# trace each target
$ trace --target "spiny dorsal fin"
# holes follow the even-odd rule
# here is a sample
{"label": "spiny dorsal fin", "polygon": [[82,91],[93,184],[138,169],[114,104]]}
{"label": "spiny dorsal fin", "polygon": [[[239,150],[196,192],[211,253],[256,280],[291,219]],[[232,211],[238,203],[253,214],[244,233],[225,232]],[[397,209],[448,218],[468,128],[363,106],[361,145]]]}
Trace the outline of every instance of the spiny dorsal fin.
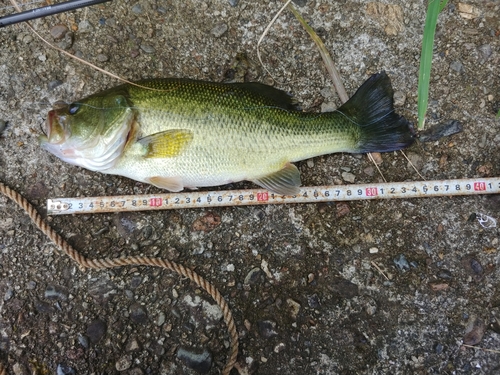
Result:
{"label": "spiny dorsal fin", "polygon": [[252,93],[257,96],[263,98],[267,105],[274,106],[288,110],[298,110],[298,104],[297,100],[286,92],[275,88],[271,86],[264,84],[256,82],[250,82],[248,83],[232,83],[230,84],[238,87],[245,91]]}

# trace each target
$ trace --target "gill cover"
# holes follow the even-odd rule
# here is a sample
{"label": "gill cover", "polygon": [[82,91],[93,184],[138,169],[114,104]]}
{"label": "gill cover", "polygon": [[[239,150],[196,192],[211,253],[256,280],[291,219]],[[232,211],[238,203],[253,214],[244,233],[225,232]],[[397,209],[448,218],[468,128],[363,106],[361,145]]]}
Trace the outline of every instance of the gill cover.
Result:
{"label": "gill cover", "polygon": [[129,105],[124,94],[108,92],[104,95],[94,95],[77,102],[66,104],[56,103],[53,110],[48,113],[47,124],[47,135],[40,137],[40,146],[66,162],[95,171],[103,171],[114,166],[121,155],[126,144],[128,136],[135,119],[135,113]]}

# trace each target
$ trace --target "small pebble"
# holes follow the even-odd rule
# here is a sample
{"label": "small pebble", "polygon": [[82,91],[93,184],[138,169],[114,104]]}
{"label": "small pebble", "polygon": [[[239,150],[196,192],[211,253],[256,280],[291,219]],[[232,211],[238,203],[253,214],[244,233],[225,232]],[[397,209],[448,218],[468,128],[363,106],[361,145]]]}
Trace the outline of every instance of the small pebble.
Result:
{"label": "small pebble", "polygon": [[446,290],[449,288],[449,284],[447,283],[430,283],[429,285],[432,290],[435,291],[441,291]]}
{"label": "small pebble", "polygon": [[74,39],[74,35],[73,32],[67,32],[64,36],[64,38],[56,45],[60,48],[66,50],[70,49],[73,44]]}
{"label": "small pebble", "polygon": [[278,335],[278,333],[276,330],[276,322],[268,320],[264,320],[266,321],[258,321],[257,324],[258,331],[261,337],[267,339],[274,337]]}
{"label": "small pebble", "polygon": [[286,345],[284,343],[280,343],[275,346],[273,351],[276,353],[278,353],[282,351],[286,348]]}
{"label": "small pebble", "polygon": [[63,84],[64,83],[60,80],[56,80],[58,79],[54,80],[53,80],[48,83],[48,90],[52,90],[59,86]]}
{"label": "small pebble", "polygon": [[377,165],[381,165],[383,163],[383,159],[381,154],[377,152],[374,152],[370,153],[371,157],[375,163]]}
{"label": "small pebble", "polygon": [[212,365],[212,354],[205,348],[201,353],[197,352],[187,349],[180,347],[177,352],[177,358],[181,360],[186,366],[202,374],[205,374],[209,372]]}
{"label": "small pebble", "polygon": [[484,60],[487,60],[492,54],[492,49],[491,45],[487,44],[483,45],[482,44],[479,48],[478,46],[478,50]]}
{"label": "small pebble", "polygon": [[415,169],[420,170],[421,170],[424,164],[424,162],[422,156],[416,153],[412,152],[407,152],[408,162],[407,168],[411,168],[412,164]]}
{"label": "small pebble", "polygon": [[51,36],[56,40],[59,40],[63,38],[68,31],[68,28],[64,25],[57,25],[53,27],[52,27],[50,31]]}
{"label": "small pebble", "polygon": [[78,334],[78,340],[81,346],[88,350],[89,346],[89,341],[88,337],[84,335]]}
{"label": "small pebble", "polygon": [[101,320],[97,319],[90,323],[88,327],[87,326],[86,334],[88,337],[91,343],[95,344],[96,343],[101,339],[106,332],[107,330],[107,326],[105,322]]}
{"label": "small pebble", "polygon": [[378,253],[379,249],[375,247],[373,247],[369,249],[369,253],[372,254]]}
{"label": "small pebble", "polygon": [[473,272],[477,275],[481,275],[484,271],[483,267],[482,266],[479,262],[479,261],[473,258],[470,261],[470,266]]}
{"label": "small pebble", "polygon": [[143,10],[142,11],[142,6],[139,4],[135,4],[132,8],[132,12],[137,15],[142,14]]}
{"label": "small pebble", "polygon": [[324,87],[324,88],[320,90],[320,95],[324,97],[325,99],[328,98],[333,97],[334,94],[331,87]]}
{"label": "small pebble", "polygon": [[342,175],[343,180],[349,183],[354,183],[355,181],[355,175],[351,173],[347,172],[343,172]]}
{"label": "small pebble", "polygon": [[138,341],[134,338],[127,342],[125,349],[127,352],[136,351],[140,350],[141,347]]}
{"label": "small pebble", "polygon": [[115,363],[115,367],[117,371],[124,371],[130,368],[132,364],[132,357],[128,355],[122,357]]}
{"label": "small pebble", "polygon": [[363,172],[367,175],[371,177],[375,174],[374,173],[375,169],[371,166],[364,168]]}
{"label": "small pebble", "polygon": [[332,112],[336,110],[337,106],[332,102],[323,102],[321,105],[321,112]]}
{"label": "small pebble", "polygon": [[406,100],[406,95],[401,91],[398,91],[394,92],[394,105],[399,107],[404,105]]}
{"label": "small pebble", "polygon": [[471,345],[475,345],[481,342],[486,330],[485,322],[482,319],[476,318],[470,321],[466,329],[466,332],[463,338],[464,344]]}
{"label": "small pebble", "polygon": [[339,218],[348,215],[350,212],[350,207],[348,203],[342,202],[338,202],[340,203],[336,203],[336,214],[337,218]]}
{"label": "small pebble", "polygon": [[146,324],[148,320],[148,315],[146,310],[145,307],[137,303],[130,306],[130,318],[134,323],[139,324]]}
{"label": "small pebble", "polygon": [[141,44],[140,47],[144,52],[148,54],[152,54],[156,52],[156,49],[153,47],[147,44]]}
{"label": "small pebble", "polygon": [[72,368],[64,364],[60,364],[57,366],[56,373],[58,375],[75,375],[76,373],[76,371]]}
{"label": "small pebble", "polygon": [[86,20],[82,20],[78,25],[78,29],[79,33],[93,32],[94,28],[90,22]]}
{"label": "small pebble", "polygon": [[14,295],[14,291],[13,289],[9,287],[5,293],[3,299],[5,301],[7,301],[11,299]]}
{"label": "small pebble", "polygon": [[25,44],[29,44],[33,39],[34,38],[30,35],[25,35],[27,36],[24,36],[22,40]]}
{"label": "small pebble", "polygon": [[315,279],[315,277],[314,273],[309,273],[307,277],[308,279],[308,283],[312,283]]}
{"label": "small pebble", "polygon": [[434,350],[436,354],[441,354],[443,352],[444,348],[444,346],[442,344],[438,343],[434,346]]}
{"label": "small pebble", "polygon": [[261,269],[258,267],[256,267],[249,271],[244,280],[244,285],[251,285],[260,284],[264,282],[265,276]]}
{"label": "small pebble", "polygon": [[125,289],[125,294],[128,299],[133,300],[134,300],[134,294],[131,290],[127,289],[126,291]]}
{"label": "small pebble", "polygon": [[99,62],[105,62],[109,60],[109,57],[107,55],[103,54],[98,54],[96,58]]}
{"label": "small pebble", "polygon": [[314,295],[307,296],[308,304],[310,308],[314,309],[318,309],[321,305],[321,304],[320,300],[317,294],[312,294]]}
{"label": "small pebble", "polygon": [[12,367],[12,371],[14,375],[26,375],[31,373],[27,371],[27,370],[23,365],[19,363],[15,363]]}
{"label": "small pebble", "polygon": [[443,154],[440,158],[439,163],[440,168],[444,168],[447,164],[448,159],[448,155],[447,154]]}
{"label": "small pebble", "polygon": [[228,29],[228,28],[227,24],[223,23],[219,23],[221,24],[217,24],[213,29],[212,27],[211,34],[216,38],[218,38],[222,36]]}
{"label": "small pebble", "polygon": [[165,313],[161,312],[158,315],[156,322],[157,327],[158,326],[162,326],[165,323],[166,317]]}
{"label": "small pebble", "polygon": [[232,7],[236,7],[238,5],[239,1],[240,0],[229,0],[229,3]]}
{"label": "small pebble", "polygon": [[460,61],[456,60],[450,64],[450,69],[451,69],[459,73],[462,73],[464,71],[464,67],[462,63]]}
{"label": "small pebble", "polygon": [[365,309],[366,313],[371,316],[375,315],[377,311],[377,307],[376,305],[371,303],[367,303]]}
{"label": "small pebble", "polygon": [[446,270],[440,270],[437,274],[436,276],[439,278],[444,279],[448,279],[446,280],[452,279],[452,275],[450,271]]}
{"label": "small pebble", "polygon": [[394,264],[395,264],[396,268],[402,272],[405,272],[409,270],[410,269],[410,265],[406,258],[404,254],[400,254],[398,257],[393,260]]}
{"label": "small pebble", "polygon": [[54,300],[59,300],[66,301],[68,298],[68,291],[61,287],[56,285],[48,285],[46,289],[44,294],[45,298],[51,299]]}
{"label": "small pebble", "polygon": [[146,240],[150,238],[153,233],[153,227],[149,225],[147,225],[142,229],[141,234],[142,238]]}
{"label": "small pebble", "polygon": [[301,308],[301,304],[292,299],[288,298],[286,301],[288,306],[290,310],[290,313],[293,319],[296,320]]}

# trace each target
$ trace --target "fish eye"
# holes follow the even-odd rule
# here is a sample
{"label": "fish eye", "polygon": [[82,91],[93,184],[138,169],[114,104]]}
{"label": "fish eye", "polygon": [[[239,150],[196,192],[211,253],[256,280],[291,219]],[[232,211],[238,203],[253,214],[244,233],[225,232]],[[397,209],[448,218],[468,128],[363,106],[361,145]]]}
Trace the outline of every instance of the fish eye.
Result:
{"label": "fish eye", "polygon": [[69,114],[73,115],[77,113],[77,112],[80,108],[80,104],[78,103],[73,103],[71,104],[70,104],[68,109],[69,113]]}

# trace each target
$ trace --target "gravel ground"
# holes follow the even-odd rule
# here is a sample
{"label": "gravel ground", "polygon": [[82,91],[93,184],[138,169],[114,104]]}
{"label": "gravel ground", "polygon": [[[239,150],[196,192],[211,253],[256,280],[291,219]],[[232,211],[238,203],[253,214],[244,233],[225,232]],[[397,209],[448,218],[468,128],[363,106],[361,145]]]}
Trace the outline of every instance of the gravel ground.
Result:
{"label": "gravel ground", "polygon": [[[474,196],[338,203],[48,217],[51,225],[82,253],[91,258],[136,255],[168,257],[196,270],[218,287],[233,309],[240,337],[240,374],[500,374],[499,227],[482,228],[477,218],[480,213],[499,220],[499,196]],[[189,281],[151,267],[132,267],[101,271],[81,270],[52,244],[13,203],[0,196],[0,360],[11,374],[219,374],[228,354],[229,336],[213,300]],[[128,79],[175,76],[209,80],[261,81],[293,93],[308,110],[316,111],[340,105],[316,48],[291,13],[283,13],[261,45],[262,60],[274,79],[257,63],[257,40],[281,4],[277,1],[140,1],[116,0],[110,3],[33,21],[34,28],[54,44]],[[117,84],[115,80],[61,55],[37,39],[23,24],[0,29],[0,120],[7,123],[0,136],[0,180],[24,195],[45,215],[47,198],[152,193],[159,189],[123,178],[90,172],[64,163],[39,148],[37,138],[51,104],[60,99],[70,101]],[[494,119],[500,105],[500,6],[497,0],[465,0],[471,6],[466,13],[461,3],[451,1],[438,20],[427,128],[454,118],[463,124],[463,132],[431,142],[414,144],[406,153],[426,180],[499,176],[499,120]],[[386,70],[397,93],[397,111],[415,123],[420,45],[425,16],[425,1],[390,0],[379,6],[364,0],[304,1],[298,8],[327,45],[351,95],[371,73]],[[298,163],[304,185],[381,182],[381,178],[364,155],[335,154]],[[387,181],[421,180],[400,153],[384,154],[380,167]],[[239,183],[230,188],[251,187],[251,183]],[[216,218],[216,226],[199,226]],[[4,15],[12,9],[0,8]]]}

